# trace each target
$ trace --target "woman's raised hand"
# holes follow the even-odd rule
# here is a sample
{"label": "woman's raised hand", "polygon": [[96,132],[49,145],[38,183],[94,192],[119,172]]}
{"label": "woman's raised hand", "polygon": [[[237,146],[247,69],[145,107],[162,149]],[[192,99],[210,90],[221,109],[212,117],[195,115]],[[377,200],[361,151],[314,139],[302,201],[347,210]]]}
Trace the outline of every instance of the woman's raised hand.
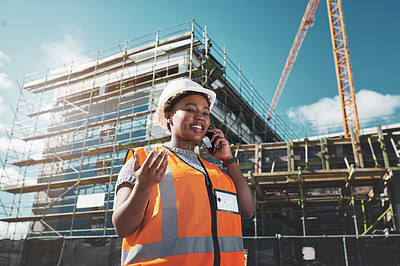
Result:
{"label": "woman's raised hand", "polygon": [[135,160],[134,169],[136,174],[137,180],[137,184],[138,188],[147,189],[153,188],[154,186],[158,184],[163,180],[168,164],[168,156],[169,150],[165,149],[158,153],[154,148],[147,157],[143,164],[140,167],[140,156],[135,152]]}

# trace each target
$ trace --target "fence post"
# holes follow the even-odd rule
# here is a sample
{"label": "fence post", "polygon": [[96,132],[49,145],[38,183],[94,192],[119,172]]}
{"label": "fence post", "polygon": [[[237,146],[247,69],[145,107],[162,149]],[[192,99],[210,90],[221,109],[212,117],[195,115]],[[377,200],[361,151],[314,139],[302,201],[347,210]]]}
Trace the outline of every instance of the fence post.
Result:
{"label": "fence post", "polygon": [[348,262],[347,250],[346,245],[346,241],[345,237],[342,238],[343,240],[344,256],[345,258],[345,265],[347,266],[349,265]]}
{"label": "fence post", "polygon": [[280,260],[282,260],[281,247],[280,242],[281,236],[280,234],[276,234],[277,239],[278,243],[278,249],[279,261],[279,265],[282,265],[282,261]]}
{"label": "fence post", "polygon": [[257,194],[255,189],[254,192],[254,203],[255,207],[254,212],[254,220],[253,218],[254,226],[254,236],[256,239],[258,235],[257,234]]}

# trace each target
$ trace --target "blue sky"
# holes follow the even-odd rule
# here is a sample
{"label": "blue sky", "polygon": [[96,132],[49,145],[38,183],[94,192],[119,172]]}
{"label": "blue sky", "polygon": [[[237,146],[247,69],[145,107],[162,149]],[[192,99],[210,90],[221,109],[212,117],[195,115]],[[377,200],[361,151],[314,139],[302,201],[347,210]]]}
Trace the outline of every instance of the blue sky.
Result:
{"label": "blue sky", "polygon": [[[11,105],[15,109],[18,93],[17,80],[20,84],[24,75],[58,65],[65,61],[96,52],[145,34],[192,19],[202,26],[207,26],[210,37],[220,46],[226,46],[228,55],[234,62],[241,65],[242,72],[249,78],[253,78],[255,88],[264,93],[267,102],[271,102],[291,46],[307,4],[308,0],[222,1],[137,1],[133,0],[99,1],[90,0],[84,1],[71,0],[67,1],[47,0],[30,1],[24,0],[2,0],[0,5],[0,157],[3,161],[7,131],[11,126],[13,115]],[[400,113],[399,67],[400,57],[399,43],[400,39],[400,2],[395,0],[378,1],[368,0],[344,0],[343,7],[360,119],[376,116],[383,116]],[[276,110],[280,114],[288,116],[286,121],[296,123],[305,119],[319,126],[328,123],[341,124],[341,117],[327,13],[326,2],[321,0],[316,14],[314,27],[310,28]]]}

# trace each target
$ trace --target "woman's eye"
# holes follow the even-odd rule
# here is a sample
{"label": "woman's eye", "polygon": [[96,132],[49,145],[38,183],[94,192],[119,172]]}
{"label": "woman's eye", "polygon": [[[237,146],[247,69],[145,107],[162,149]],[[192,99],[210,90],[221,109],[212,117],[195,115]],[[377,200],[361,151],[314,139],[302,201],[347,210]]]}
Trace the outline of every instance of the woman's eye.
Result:
{"label": "woman's eye", "polygon": [[209,113],[203,113],[204,116],[209,116]]}
{"label": "woman's eye", "polygon": [[188,109],[187,111],[192,113],[195,112],[193,109]]}

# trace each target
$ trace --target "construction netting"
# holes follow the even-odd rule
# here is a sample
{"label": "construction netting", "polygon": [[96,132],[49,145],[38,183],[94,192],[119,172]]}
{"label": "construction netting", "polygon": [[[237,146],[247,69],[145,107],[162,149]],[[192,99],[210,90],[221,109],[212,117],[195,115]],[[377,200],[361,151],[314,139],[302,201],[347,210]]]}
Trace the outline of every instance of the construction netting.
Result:
{"label": "construction netting", "polygon": [[100,237],[98,238],[70,238],[48,239],[38,239],[10,240],[6,239],[0,240],[0,265],[71,265],[120,265],[120,259],[122,239],[115,237]]}

